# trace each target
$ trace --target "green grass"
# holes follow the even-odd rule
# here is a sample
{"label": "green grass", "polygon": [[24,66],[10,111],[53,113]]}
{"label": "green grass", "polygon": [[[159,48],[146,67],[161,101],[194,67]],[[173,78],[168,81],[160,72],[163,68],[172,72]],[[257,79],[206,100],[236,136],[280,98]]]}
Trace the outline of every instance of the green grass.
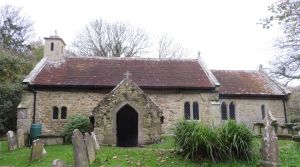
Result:
{"label": "green grass", "polygon": [[[124,167],[128,166],[141,166],[150,167],[154,166],[165,167],[187,166],[220,167],[226,167],[230,166],[235,167],[257,166],[260,160],[260,155],[259,151],[260,145],[260,139],[255,139],[255,156],[253,161],[249,163],[239,161],[235,162],[225,162],[213,164],[210,160],[203,160],[200,162],[193,162],[189,160],[185,161],[183,158],[172,151],[174,148],[174,139],[171,137],[164,137],[161,143],[149,145],[144,148],[123,148],[104,146],[98,153],[95,161],[92,166],[98,167],[101,166],[120,166]],[[38,161],[36,161],[30,164],[29,162],[30,152],[29,148],[20,149],[12,152],[8,152],[8,147],[6,141],[0,141],[0,166],[10,166],[23,167],[27,166],[34,167],[45,167],[51,166],[53,159],[62,159],[69,165],[73,165],[73,153],[71,145],[64,145],[44,146],[47,152],[47,156]],[[295,167],[300,166],[300,145],[288,140],[279,140],[280,152],[280,157],[282,162],[282,166],[291,167]]]}

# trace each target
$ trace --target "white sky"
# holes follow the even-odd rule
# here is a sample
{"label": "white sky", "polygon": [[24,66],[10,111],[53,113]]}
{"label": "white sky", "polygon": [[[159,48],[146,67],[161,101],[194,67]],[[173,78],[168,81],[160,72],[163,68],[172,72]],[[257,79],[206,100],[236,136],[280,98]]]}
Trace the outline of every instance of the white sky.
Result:
{"label": "white sky", "polygon": [[278,33],[276,30],[264,30],[261,25],[257,25],[259,19],[268,15],[267,6],[275,1],[272,0],[187,0],[183,1],[169,0],[96,0],[50,0],[0,0],[0,6],[8,4],[23,8],[23,12],[33,20],[37,39],[51,35],[56,30],[69,46],[78,32],[89,22],[100,17],[108,21],[122,21],[142,28],[151,35],[156,36],[167,33],[174,37],[177,42],[179,42],[190,50],[195,59],[199,49],[203,59],[210,69],[230,69],[253,70],[258,69],[258,65],[263,64],[265,68],[275,53],[272,48],[273,41]]}

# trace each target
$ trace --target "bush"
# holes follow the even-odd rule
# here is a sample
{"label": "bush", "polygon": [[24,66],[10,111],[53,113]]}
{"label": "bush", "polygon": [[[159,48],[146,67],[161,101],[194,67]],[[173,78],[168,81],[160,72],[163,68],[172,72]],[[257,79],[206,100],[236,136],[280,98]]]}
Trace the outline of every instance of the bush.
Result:
{"label": "bush", "polygon": [[176,149],[180,151],[186,158],[195,159],[208,158],[214,161],[217,160],[233,160],[237,159],[244,160],[250,160],[252,151],[252,142],[254,137],[249,129],[244,125],[240,125],[233,121],[229,121],[220,127],[214,127],[206,125],[205,124],[191,121],[181,121],[176,124],[174,131]]}
{"label": "bush", "polygon": [[64,127],[64,134],[66,138],[66,142],[71,142],[71,139],[74,129],[76,129],[80,130],[81,133],[90,132],[90,122],[88,117],[81,115],[75,115],[71,117],[70,118],[67,123]]}

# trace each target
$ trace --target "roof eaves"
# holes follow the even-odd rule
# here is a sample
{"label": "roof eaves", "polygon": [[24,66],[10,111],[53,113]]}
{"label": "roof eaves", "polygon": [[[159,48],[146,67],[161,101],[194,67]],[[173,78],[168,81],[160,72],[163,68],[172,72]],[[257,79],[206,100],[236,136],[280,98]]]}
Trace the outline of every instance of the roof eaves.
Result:
{"label": "roof eaves", "polygon": [[206,74],[212,84],[217,87],[220,87],[220,83],[211,71],[206,65],[201,56],[198,56],[197,61],[198,63],[202,68]]}
{"label": "roof eaves", "polygon": [[27,83],[31,84],[32,82],[44,67],[48,59],[49,58],[45,57],[44,58],[40,60],[40,61],[33,69],[29,74],[29,75],[26,76],[22,83]]}
{"label": "roof eaves", "polygon": [[272,82],[281,90],[284,95],[288,95],[291,94],[291,91],[285,87],[277,81],[268,76],[265,72],[266,71],[260,70],[258,71],[266,77]]}

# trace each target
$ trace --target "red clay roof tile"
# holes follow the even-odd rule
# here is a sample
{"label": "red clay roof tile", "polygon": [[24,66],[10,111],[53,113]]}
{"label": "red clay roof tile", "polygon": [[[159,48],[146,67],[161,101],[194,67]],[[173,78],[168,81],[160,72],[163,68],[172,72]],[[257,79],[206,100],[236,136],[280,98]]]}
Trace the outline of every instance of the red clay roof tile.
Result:
{"label": "red clay roof tile", "polygon": [[275,95],[275,96],[280,95],[278,96],[285,95],[285,94],[281,88],[276,84],[267,76],[263,73],[258,71],[254,71],[222,70],[212,70],[213,73],[220,83],[221,84],[220,89],[219,91],[221,95],[266,95],[270,96]]}
{"label": "red clay roof tile", "polygon": [[148,59],[112,58],[114,59],[100,58],[90,58],[86,57],[74,58],[64,58],[64,61],[54,64],[49,61],[47,61],[45,65],[31,83],[32,85],[51,86],[69,86],[114,87],[125,77],[124,74],[127,70],[132,74],[130,77],[138,86],[152,88],[187,88],[210,89],[215,87],[209,79],[197,60],[168,60]]}

